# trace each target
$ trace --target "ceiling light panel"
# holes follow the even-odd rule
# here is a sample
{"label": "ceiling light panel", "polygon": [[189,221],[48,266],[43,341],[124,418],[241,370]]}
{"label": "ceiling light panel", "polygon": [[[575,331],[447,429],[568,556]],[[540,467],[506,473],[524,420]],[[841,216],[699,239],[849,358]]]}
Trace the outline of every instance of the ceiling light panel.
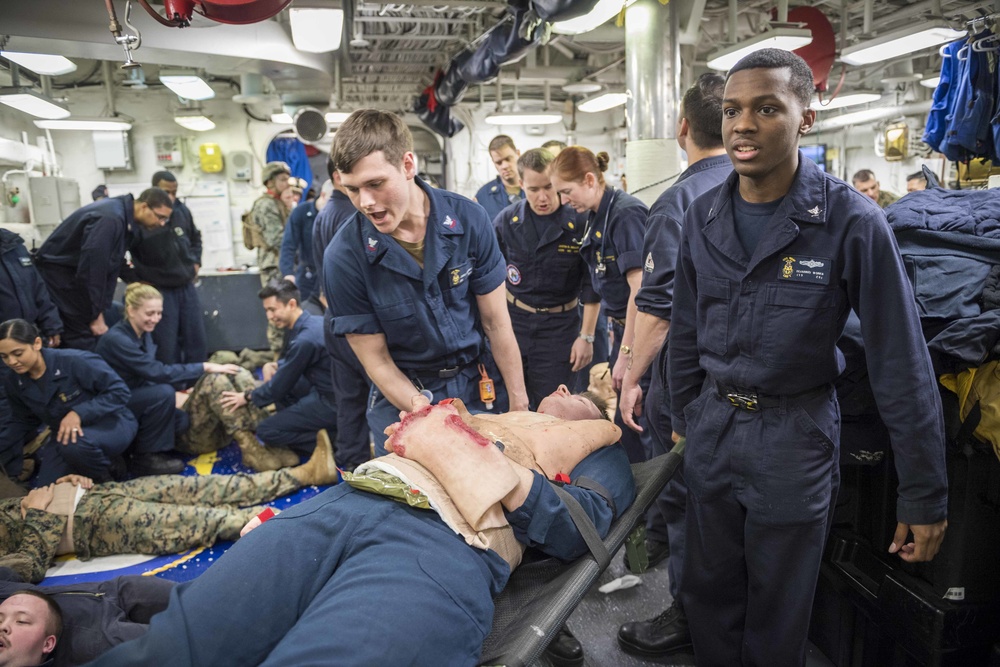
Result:
{"label": "ceiling light panel", "polygon": [[931,23],[921,22],[913,26],[888,33],[843,49],[840,60],[851,65],[865,65],[880,62],[901,56],[936,47],[967,35],[966,31],[953,29],[944,22]]}
{"label": "ceiling light panel", "polygon": [[209,99],[215,97],[215,92],[207,82],[194,72],[190,71],[167,70],[160,70],[160,81],[168,88],[181,98],[192,100],[200,100]]}
{"label": "ceiling light panel", "polygon": [[765,32],[710,54],[707,65],[711,69],[726,71],[732,68],[739,60],[748,55],[764,48],[773,48],[790,51],[806,46],[812,42],[812,32],[806,29],[783,28],[779,27]]}
{"label": "ceiling light panel", "polygon": [[23,87],[15,88],[0,88],[0,103],[35,117],[45,119],[58,119],[65,118],[71,115],[67,108],[44,95],[32,89]]}
{"label": "ceiling light panel", "polygon": [[76,65],[68,59],[59,55],[43,54],[8,51],[1,51],[0,56],[24,68],[41,75],[54,76],[70,73],[77,69]]}

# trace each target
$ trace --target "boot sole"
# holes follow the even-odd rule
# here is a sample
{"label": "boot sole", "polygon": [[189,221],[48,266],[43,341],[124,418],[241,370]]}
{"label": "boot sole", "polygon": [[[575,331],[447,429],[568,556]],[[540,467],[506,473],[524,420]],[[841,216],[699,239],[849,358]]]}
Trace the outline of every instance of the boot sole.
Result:
{"label": "boot sole", "polygon": [[619,646],[627,653],[640,656],[654,658],[667,656],[689,649],[693,648],[693,644],[690,642],[659,651],[654,651],[637,646],[623,639],[619,636],[617,639]]}

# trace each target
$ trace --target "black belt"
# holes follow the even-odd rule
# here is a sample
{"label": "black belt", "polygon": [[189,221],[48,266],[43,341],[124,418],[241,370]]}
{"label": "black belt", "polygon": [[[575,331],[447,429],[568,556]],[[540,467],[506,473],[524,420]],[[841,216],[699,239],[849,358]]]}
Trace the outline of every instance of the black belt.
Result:
{"label": "black belt", "polygon": [[438,369],[429,369],[425,370],[419,369],[405,369],[405,373],[412,379],[416,379],[420,377],[434,377],[440,379],[451,379],[457,376],[466,368],[475,362],[469,362],[464,364],[456,365]]}
{"label": "black belt", "polygon": [[793,394],[780,395],[760,393],[752,389],[731,386],[716,382],[716,389],[719,397],[728,401],[732,406],[745,411],[752,412],[762,409],[780,407],[784,405],[792,405],[799,401],[817,397],[830,392],[830,385],[825,385]]}

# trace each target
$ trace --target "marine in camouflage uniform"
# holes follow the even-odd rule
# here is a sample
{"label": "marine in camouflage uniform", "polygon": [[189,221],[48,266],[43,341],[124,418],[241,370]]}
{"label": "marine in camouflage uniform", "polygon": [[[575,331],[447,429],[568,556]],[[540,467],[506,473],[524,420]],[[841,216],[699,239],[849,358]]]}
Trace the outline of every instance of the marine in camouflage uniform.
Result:
{"label": "marine in camouflage uniform", "polygon": [[[289,469],[251,475],[151,476],[120,483],[97,484],[83,495],[73,514],[73,547],[80,560],[123,553],[164,554],[212,544],[219,540],[236,540],[243,526],[264,508],[259,505],[305,486]],[[67,516],[29,508],[23,520],[21,514],[21,497],[0,500],[0,550],[7,555],[0,557],[0,567],[9,567],[31,582],[41,581],[57,551],[67,524]]]}
{"label": "marine in camouflage uniform", "polygon": [[230,443],[238,431],[255,432],[258,424],[267,416],[266,411],[250,403],[231,412],[221,405],[220,400],[224,391],[244,392],[255,388],[255,379],[249,371],[242,369],[237,374],[207,373],[202,375],[193,388],[188,399],[182,409],[190,416],[190,429],[178,438],[177,449],[188,454],[198,455],[219,450]]}
{"label": "marine in camouflage uniform", "polygon": [[256,385],[252,374],[243,368],[235,374],[207,373],[198,380],[182,409],[189,414],[191,427],[177,439],[177,449],[188,454],[198,455],[219,450],[235,439],[240,449],[244,465],[258,471],[275,470],[299,464],[298,455],[284,448],[266,448],[261,445],[255,434],[258,424],[269,415],[265,410],[250,403],[230,411],[219,402],[223,392],[230,391],[245,393],[254,389]]}
{"label": "marine in camouflage uniform", "polygon": [[[262,181],[268,192],[254,202],[251,212],[251,219],[261,234],[261,244],[257,248],[257,262],[262,286],[273,280],[280,280],[279,257],[288,212],[280,200],[281,193],[289,187],[290,168],[285,162],[267,162],[262,172]],[[271,350],[277,356],[283,347],[284,333],[268,322],[267,336]]]}

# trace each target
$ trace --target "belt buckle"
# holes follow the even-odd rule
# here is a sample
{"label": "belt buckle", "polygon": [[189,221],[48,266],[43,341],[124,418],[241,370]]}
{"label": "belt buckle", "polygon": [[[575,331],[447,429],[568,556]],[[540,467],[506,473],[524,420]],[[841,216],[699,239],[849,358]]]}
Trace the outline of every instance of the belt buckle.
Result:
{"label": "belt buckle", "polygon": [[541,307],[539,308],[535,308],[535,312],[536,314],[540,313],[544,314],[550,312],[551,308],[547,307]]}
{"label": "belt buckle", "polygon": [[732,406],[747,411],[752,412],[758,410],[758,398],[756,393],[727,392],[725,396]]}

